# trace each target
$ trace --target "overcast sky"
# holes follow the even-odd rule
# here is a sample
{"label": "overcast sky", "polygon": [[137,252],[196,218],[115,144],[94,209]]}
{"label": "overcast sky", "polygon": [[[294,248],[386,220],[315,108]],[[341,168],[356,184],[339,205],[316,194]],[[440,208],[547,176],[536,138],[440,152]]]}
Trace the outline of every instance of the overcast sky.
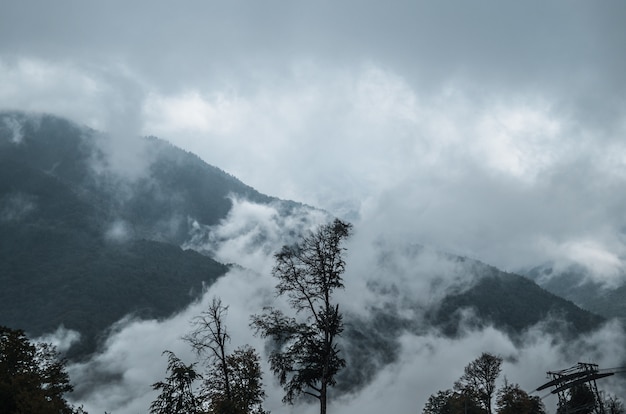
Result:
{"label": "overcast sky", "polygon": [[494,0],[462,1],[182,1],[3,1],[0,16],[0,108],[51,112],[114,134],[122,148],[127,136],[154,134],[198,155],[266,194],[309,203],[355,221],[376,222],[388,232],[403,232],[414,241],[475,257],[511,270],[549,260],[582,262],[606,281],[614,281],[623,268],[626,191],[626,4],[620,0],[596,2],[582,0],[505,2]]}

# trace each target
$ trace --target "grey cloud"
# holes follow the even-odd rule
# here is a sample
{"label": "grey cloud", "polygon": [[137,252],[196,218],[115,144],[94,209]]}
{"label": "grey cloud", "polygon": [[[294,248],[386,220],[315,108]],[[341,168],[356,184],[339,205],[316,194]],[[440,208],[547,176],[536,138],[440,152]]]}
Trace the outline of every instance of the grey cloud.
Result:
{"label": "grey cloud", "polygon": [[22,127],[18,121],[13,118],[9,117],[4,117],[3,122],[5,127],[10,130],[11,134],[10,141],[15,144],[19,144],[22,140],[23,136]]}
{"label": "grey cloud", "polygon": [[74,330],[68,329],[63,326],[59,326],[54,332],[46,334],[34,339],[34,342],[39,342],[52,344],[58,352],[63,353],[70,349],[72,345],[80,341],[81,337],[80,333]]}
{"label": "grey cloud", "polygon": [[215,226],[209,226],[203,225],[192,219],[191,231],[189,240],[182,245],[183,249],[192,249],[211,256],[224,263],[234,263],[262,273],[268,274],[273,266],[273,255],[282,245],[294,243],[297,237],[328,221],[330,215],[323,211],[304,206],[292,206],[280,201],[267,205],[256,204],[243,199],[231,197],[232,207],[227,217]]}
{"label": "grey cloud", "polygon": [[341,63],[368,60],[385,64],[407,76],[416,72],[424,74],[426,79],[442,81],[451,76],[467,76],[485,83],[497,80],[501,86],[510,87],[512,82],[522,83],[528,87],[540,80],[543,87],[550,87],[555,80],[563,88],[574,77],[588,78],[589,73],[595,74],[588,86],[593,87],[595,82],[618,86],[625,58],[617,52],[623,45],[622,21],[626,11],[623,4],[615,0],[592,5],[582,1],[530,2],[505,4],[490,0],[476,2],[422,2],[400,1],[382,4],[374,1],[297,3],[237,1],[221,4],[191,1],[179,6],[164,2],[148,2],[87,4],[65,1],[50,5],[37,2],[10,3],[5,9],[0,48],[16,54],[32,52],[49,58],[57,56],[85,59],[122,59],[161,79],[167,75],[169,85],[180,85],[185,77],[199,83],[203,74],[211,76],[230,69],[242,75],[246,66],[253,65],[259,70],[276,70],[295,57],[306,56]]}

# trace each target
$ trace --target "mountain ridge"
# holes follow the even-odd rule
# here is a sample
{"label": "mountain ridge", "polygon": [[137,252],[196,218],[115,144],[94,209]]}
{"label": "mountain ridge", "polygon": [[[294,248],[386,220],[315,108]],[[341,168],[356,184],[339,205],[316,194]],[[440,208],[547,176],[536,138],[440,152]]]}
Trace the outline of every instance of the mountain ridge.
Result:
{"label": "mountain ridge", "polygon": [[[128,313],[148,318],[164,318],[183,308],[202,294],[204,288],[226,273],[230,268],[208,256],[180,248],[188,239],[195,221],[209,229],[227,218],[233,207],[233,197],[240,197],[254,203],[280,205],[280,214],[288,216],[296,209],[320,211],[296,202],[280,200],[260,193],[219,168],[207,164],[198,157],[155,137],[143,139],[144,155],[148,157],[144,170],[128,179],[112,168],[100,141],[106,136],[51,115],[30,116],[17,112],[0,112],[0,283],[10,288],[0,291],[0,324],[25,329],[34,335],[53,331],[61,324],[84,334],[84,340],[69,356],[83,356],[95,350],[104,331]],[[368,287],[374,291],[384,289],[391,302],[371,309],[383,323],[377,325],[380,331],[365,347],[374,354],[380,354],[375,348],[393,350],[402,331],[421,332],[434,327],[453,337],[467,320],[460,318],[464,310],[472,309],[480,325],[492,324],[511,333],[526,329],[545,317],[560,310],[575,332],[585,332],[604,321],[556,296],[549,296],[533,282],[474,260],[440,253],[441,259],[454,264],[458,286],[427,306],[412,298],[393,299],[406,287],[386,285],[384,277]],[[381,255],[377,272],[397,271],[397,261],[419,265],[422,249],[409,246]],[[346,336],[354,339],[373,332],[366,322],[352,314]],[[419,316],[408,318],[400,313],[393,300],[406,300]],[[526,301],[533,297],[538,305],[528,311]],[[408,277],[421,277],[418,271]],[[293,228],[280,230],[293,233]],[[466,280],[475,281],[466,287]],[[382,361],[393,357],[391,352]],[[524,300],[512,300],[522,295]],[[515,320],[505,316],[515,314]]]}

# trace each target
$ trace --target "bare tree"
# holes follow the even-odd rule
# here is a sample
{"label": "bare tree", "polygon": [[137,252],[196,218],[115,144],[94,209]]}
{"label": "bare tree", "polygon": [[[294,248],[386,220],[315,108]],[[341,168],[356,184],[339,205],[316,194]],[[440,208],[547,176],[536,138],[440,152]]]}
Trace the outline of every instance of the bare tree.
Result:
{"label": "bare tree", "polygon": [[214,385],[220,387],[223,391],[227,400],[231,400],[230,379],[230,374],[227,359],[226,347],[230,339],[223,321],[229,307],[223,305],[221,299],[217,298],[213,298],[211,303],[206,311],[192,320],[194,330],[183,338],[189,343],[199,356],[203,357],[207,366],[211,366],[216,367],[219,374],[214,380]]}
{"label": "bare tree", "polygon": [[461,391],[466,389],[470,389],[475,392],[479,400],[488,414],[492,414],[492,400],[495,390],[495,382],[501,371],[502,358],[488,353],[484,353],[465,367],[463,376],[455,383],[454,388]]}
{"label": "bare tree", "polygon": [[219,298],[214,298],[206,311],[192,320],[193,331],[184,338],[204,361],[207,366],[207,371],[201,392],[201,398],[209,413],[222,414],[265,414],[262,405],[265,395],[262,382],[262,375],[259,356],[254,349],[248,346],[240,347],[231,353],[227,350],[230,339],[224,320],[229,307],[223,305]]}
{"label": "bare tree", "polygon": [[253,315],[252,324],[261,336],[272,338],[277,347],[270,355],[270,363],[273,371],[277,376],[286,393],[283,402],[293,403],[295,398],[303,394],[311,396],[319,400],[321,414],[325,414],[327,409],[328,388],[336,384],[335,375],[346,365],[337,345],[337,337],[343,332],[343,323],[338,304],[333,303],[332,296],[335,289],[343,288],[342,274],[345,270],[342,242],[351,234],[352,225],[337,219],[331,223],[321,226],[316,232],[312,232],[295,245],[285,246],[275,255],[276,263],[272,273],[279,281],[276,287],[278,295],[286,295],[294,312],[294,317],[288,317],[279,310],[268,307],[262,315]]}

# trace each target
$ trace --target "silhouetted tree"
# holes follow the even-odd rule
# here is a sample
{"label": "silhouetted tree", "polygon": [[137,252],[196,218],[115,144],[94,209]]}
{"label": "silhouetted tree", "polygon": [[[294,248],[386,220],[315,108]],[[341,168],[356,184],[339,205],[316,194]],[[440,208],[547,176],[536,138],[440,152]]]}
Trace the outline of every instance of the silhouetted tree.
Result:
{"label": "silhouetted tree", "polygon": [[465,390],[461,392],[449,390],[439,391],[437,393],[430,396],[423,410],[422,414],[484,414],[484,411],[476,397],[470,390]]}
{"label": "silhouetted tree", "polygon": [[230,339],[224,322],[224,318],[229,307],[223,305],[220,298],[213,298],[212,302],[204,312],[192,320],[194,330],[184,338],[200,356],[204,358],[206,364],[210,370],[209,378],[212,388],[219,389],[223,395],[223,399],[231,401],[230,378],[230,370],[228,366],[226,346]]}
{"label": "silhouetted tree", "polygon": [[160,395],[152,403],[150,407],[150,413],[155,414],[201,414],[200,402],[194,393],[193,387],[193,383],[201,377],[194,368],[195,364],[185,365],[172,351],[164,351],[168,356],[168,362],[167,371],[169,375],[165,380],[153,384],[153,389],[161,391]]}
{"label": "silhouetted tree", "polygon": [[210,413],[221,414],[264,414],[262,403],[265,397],[262,381],[262,373],[260,365],[260,358],[254,349],[248,346],[238,348],[232,353],[228,353],[227,344],[231,341],[224,320],[229,307],[223,305],[219,298],[214,298],[206,311],[191,321],[195,329],[184,338],[204,360],[207,366],[207,371],[201,391],[201,399]]}
{"label": "silhouetted tree", "polygon": [[498,390],[496,402],[497,414],[545,414],[545,408],[540,398],[536,396],[531,396],[520,388],[518,384],[509,384],[506,380],[504,386]]}
{"label": "silhouetted tree", "polygon": [[74,408],[64,399],[64,394],[71,392],[73,388],[69,381],[69,376],[65,369],[65,360],[61,359],[53,346],[47,343],[32,343],[22,330],[14,330],[0,325],[0,412],[4,414],[22,413],[59,414],[82,412],[82,408]]}
{"label": "silhouetted tree", "polygon": [[267,414],[262,405],[265,398],[262,381],[262,375],[259,356],[253,348],[246,346],[236,350],[231,354],[227,355],[226,360],[229,372],[230,388],[230,398],[227,398],[220,378],[222,373],[217,366],[213,366],[213,370],[209,370],[204,386],[204,394],[208,403],[208,413],[257,414]]}
{"label": "silhouetted tree", "polygon": [[476,394],[478,399],[488,414],[492,414],[492,400],[495,390],[495,382],[501,371],[502,358],[488,353],[483,353],[480,357],[473,361],[465,367],[463,376],[455,384],[454,388],[459,391],[468,390]]}
{"label": "silhouetted tree", "polygon": [[422,412],[424,414],[453,414],[451,404],[451,398],[453,394],[453,390],[447,390],[443,391],[439,391],[435,394],[431,395],[427,401]]}
{"label": "silhouetted tree", "polygon": [[337,338],[343,331],[342,315],[339,311],[339,305],[333,302],[332,295],[335,289],[343,288],[342,274],[345,270],[342,242],[351,234],[352,225],[337,219],[331,223],[321,226],[318,230],[307,235],[298,243],[292,246],[285,246],[275,255],[276,263],[272,274],[280,281],[276,287],[278,294],[287,297],[296,317],[288,317],[279,310],[268,307],[263,314],[253,316],[252,324],[261,336],[273,338],[278,348],[270,354],[270,365],[285,390],[284,402],[293,403],[294,399],[303,394],[311,396],[319,400],[321,414],[325,414],[327,409],[328,388],[336,384],[335,376],[345,365],[345,360],[339,356],[340,351],[337,345]]}

